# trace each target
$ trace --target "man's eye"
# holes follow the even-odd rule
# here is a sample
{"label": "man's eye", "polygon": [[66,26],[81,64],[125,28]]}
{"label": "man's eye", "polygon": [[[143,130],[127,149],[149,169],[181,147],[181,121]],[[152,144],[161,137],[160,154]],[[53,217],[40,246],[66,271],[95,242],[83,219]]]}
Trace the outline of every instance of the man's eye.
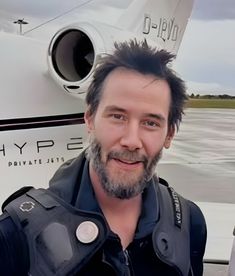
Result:
{"label": "man's eye", "polygon": [[112,114],[111,117],[118,120],[125,120],[125,116],[121,114]]}
{"label": "man's eye", "polygon": [[155,128],[159,126],[159,124],[157,122],[149,120],[145,121],[144,120],[143,124],[148,127]]}

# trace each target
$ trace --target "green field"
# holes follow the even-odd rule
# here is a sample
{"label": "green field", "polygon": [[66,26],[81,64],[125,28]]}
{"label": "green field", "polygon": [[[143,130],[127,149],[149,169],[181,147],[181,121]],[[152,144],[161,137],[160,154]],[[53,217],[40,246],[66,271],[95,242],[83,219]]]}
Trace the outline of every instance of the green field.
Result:
{"label": "green field", "polygon": [[228,108],[235,109],[235,99],[189,99],[189,100],[187,103],[186,107],[191,108]]}

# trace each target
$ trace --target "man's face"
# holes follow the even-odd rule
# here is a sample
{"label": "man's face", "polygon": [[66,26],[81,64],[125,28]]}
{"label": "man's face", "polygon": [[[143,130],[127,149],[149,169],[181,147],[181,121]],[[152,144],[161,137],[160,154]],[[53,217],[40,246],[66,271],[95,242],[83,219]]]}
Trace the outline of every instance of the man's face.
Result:
{"label": "man's face", "polygon": [[151,75],[144,75],[135,71],[119,68],[109,74],[104,83],[102,96],[99,105],[95,114],[91,115],[87,111],[85,115],[85,120],[91,135],[92,143],[91,141],[90,154],[93,171],[97,175],[104,190],[111,196],[121,198],[130,198],[139,194],[146,186],[147,182],[153,175],[157,162],[160,158],[163,147],[168,148],[173,137],[174,131],[168,129],[168,117],[170,105],[170,89],[166,81],[157,79]]}

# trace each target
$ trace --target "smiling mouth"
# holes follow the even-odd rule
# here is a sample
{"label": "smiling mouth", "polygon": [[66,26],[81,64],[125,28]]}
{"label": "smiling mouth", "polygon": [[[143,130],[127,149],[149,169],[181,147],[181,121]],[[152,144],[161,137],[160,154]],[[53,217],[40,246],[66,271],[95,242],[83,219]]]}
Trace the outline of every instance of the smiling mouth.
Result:
{"label": "smiling mouth", "polygon": [[114,160],[123,164],[130,165],[136,165],[142,163],[142,161],[134,161],[130,160],[118,159],[114,158]]}

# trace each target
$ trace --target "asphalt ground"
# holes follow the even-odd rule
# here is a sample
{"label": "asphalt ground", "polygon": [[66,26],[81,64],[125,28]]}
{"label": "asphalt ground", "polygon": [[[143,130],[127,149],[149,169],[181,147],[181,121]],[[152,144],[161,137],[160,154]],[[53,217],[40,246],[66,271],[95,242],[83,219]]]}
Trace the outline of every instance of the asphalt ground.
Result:
{"label": "asphalt ground", "polygon": [[159,164],[158,171],[159,176],[165,177],[174,188],[180,193],[190,199],[197,201],[229,203],[235,204],[235,109],[188,109],[185,116],[183,117],[183,121],[170,149],[164,151],[163,157]]}

